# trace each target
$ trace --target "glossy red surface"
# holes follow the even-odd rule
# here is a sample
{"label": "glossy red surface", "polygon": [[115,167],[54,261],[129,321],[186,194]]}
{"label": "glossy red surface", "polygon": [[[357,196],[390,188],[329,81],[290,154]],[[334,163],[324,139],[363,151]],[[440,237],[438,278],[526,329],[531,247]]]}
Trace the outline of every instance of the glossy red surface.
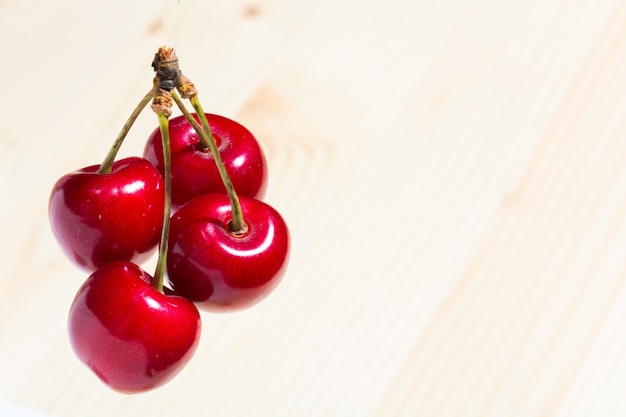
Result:
{"label": "glossy red surface", "polygon": [[[200,147],[197,133],[183,116],[171,118],[169,122],[171,157],[172,203],[176,209],[194,197],[204,194],[226,192],[211,152]],[[215,139],[220,155],[238,195],[255,198],[263,198],[267,183],[267,172],[265,156],[258,142],[249,130],[235,121],[218,115],[206,114],[207,118]],[[156,129],[149,138],[144,149],[144,157],[148,160],[163,174],[164,170],[162,141],[160,130]]]}
{"label": "glossy red surface", "polygon": [[153,252],[159,241],[163,220],[164,196],[164,184],[162,176],[149,162],[141,158],[133,157],[114,162],[111,173],[105,174],[97,173],[99,166],[95,165],[67,174],[58,180],[52,190],[49,202],[49,219],[53,233],[67,257],[78,266],[90,272],[112,261],[125,260],[139,263],[147,259]]}
{"label": "glossy red surface", "polygon": [[225,311],[245,308],[261,300],[278,284],[284,273],[288,260],[290,241],[288,228],[280,214],[268,204],[255,199],[240,197],[241,206],[248,230],[243,236],[235,236],[229,232],[228,223],[232,219],[229,198],[224,194],[208,194],[196,198],[185,205],[173,216],[171,222],[168,261],[168,278],[175,292],[195,302],[200,309],[211,311]]}
{"label": "glossy red surface", "polygon": [[89,277],[77,293],[70,310],[68,321],[68,329],[71,345],[78,358],[85,364],[106,384],[114,390],[127,393],[141,392],[160,386],[175,376],[191,358],[199,341],[201,329],[200,315],[193,303],[181,297],[164,295],[149,285],[150,276],[138,266],[129,262],[114,262],[96,271]]}

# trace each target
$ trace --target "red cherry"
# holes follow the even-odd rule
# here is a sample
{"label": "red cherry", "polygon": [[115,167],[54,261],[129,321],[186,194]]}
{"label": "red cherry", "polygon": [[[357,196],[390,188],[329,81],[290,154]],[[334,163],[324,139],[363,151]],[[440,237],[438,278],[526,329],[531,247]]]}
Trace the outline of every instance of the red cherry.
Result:
{"label": "red cherry", "polygon": [[[202,148],[197,133],[183,115],[169,120],[171,159],[172,197],[172,206],[179,207],[196,196],[212,193],[225,193],[226,191],[211,152]],[[266,189],[267,181],[265,157],[259,144],[250,131],[240,124],[230,119],[205,112],[218,149],[227,171],[238,195],[254,198],[263,198]],[[164,170],[162,141],[160,129],[156,129],[149,138],[144,150],[144,157],[148,160],[163,174]],[[197,114],[192,114],[197,121]]]}
{"label": "red cherry", "polygon": [[63,176],[57,181],[52,190],[49,203],[49,216],[52,230],[65,254],[76,264],[90,272],[112,261],[125,260],[140,263],[148,258],[158,243],[163,222],[164,204],[164,184],[162,176],[149,162],[141,158],[133,157],[114,162],[110,173],[98,173],[98,165],[87,167]]}
{"label": "red cherry", "polygon": [[240,196],[241,209],[248,229],[240,235],[231,232],[229,226],[232,216],[229,197],[224,194],[207,194],[194,199],[181,208],[171,219],[167,273],[169,281],[176,293],[195,302],[200,309],[211,311],[223,311],[239,309],[250,306],[265,297],[279,282],[286,269],[289,251],[289,232],[284,220],[275,209],[261,201]]}
{"label": "red cherry", "polygon": [[85,364],[108,386],[120,392],[131,393],[148,390],[164,384],[176,375],[192,357],[200,338],[201,326],[200,316],[196,307],[189,301],[181,297],[164,295],[150,285],[150,276],[138,266],[129,262],[121,261],[109,264],[90,275],[78,292],[71,306],[68,321],[68,328],[71,345],[79,359]]}

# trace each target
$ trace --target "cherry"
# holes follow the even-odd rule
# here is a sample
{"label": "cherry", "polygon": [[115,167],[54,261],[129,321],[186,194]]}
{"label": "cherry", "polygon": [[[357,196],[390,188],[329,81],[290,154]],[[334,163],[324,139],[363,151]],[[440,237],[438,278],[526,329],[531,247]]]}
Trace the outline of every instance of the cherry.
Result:
{"label": "cherry", "polygon": [[[78,265],[92,272],[77,293],[69,311],[68,330],[71,345],[78,358],[112,389],[126,393],[141,392],[161,386],[179,373],[191,358],[198,345],[201,329],[199,306],[209,311],[226,311],[247,307],[261,300],[278,284],[286,269],[290,247],[289,231],[283,219],[275,209],[260,200],[266,188],[265,156],[251,133],[238,123],[220,116],[205,114],[194,86],[180,71],[177,58],[171,48],[163,47],[155,55],[152,65],[156,73],[150,90],[133,111],[101,165],[87,167],[66,175],[57,181],[50,196],[49,215],[53,232],[67,256]],[[153,133],[145,148],[146,158],[115,159],[123,140],[141,111],[149,102],[159,121],[158,132]],[[155,273],[151,276],[137,264],[146,258],[158,243],[159,251]],[[169,121],[174,101],[184,116]],[[171,218],[172,195],[181,209]],[[196,113],[190,114],[181,99],[188,99]],[[171,288],[164,285],[166,271]],[[241,197],[235,192],[235,185],[240,189]]]}
{"label": "cherry", "polygon": [[[213,156],[208,145],[203,145],[201,137],[183,115],[170,119],[169,126],[171,139],[172,205],[178,208],[194,197],[204,194],[226,192]],[[218,115],[205,113],[214,139],[226,169],[239,195],[260,199],[264,196],[267,181],[265,156],[259,144],[250,131],[240,124],[230,119]],[[162,174],[164,173],[163,150],[160,129],[156,128],[149,138],[144,149],[144,157],[152,163]],[[193,114],[194,120],[199,121],[198,114]]]}
{"label": "cherry", "polygon": [[181,297],[165,295],[150,285],[152,278],[140,267],[130,262],[121,261],[108,264],[91,274],[79,290],[71,306],[68,321],[68,328],[71,346],[79,359],[85,364],[107,385],[114,390],[126,393],[145,391],[162,385],[179,373],[192,356],[199,341],[201,329],[200,315],[193,303]]}
{"label": "cherry", "polygon": [[164,181],[158,171],[144,158],[132,157],[113,162],[109,172],[101,173],[98,165],[93,165],[65,175],[56,182],[51,193],[49,203],[49,218],[53,233],[65,254],[78,266],[90,272],[112,261],[125,260],[138,263],[147,259],[152,253],[158,243],[163,223],[164,205]]}
{"label": "cherry", "polygon": [[231,203],[227,194],[208,194],[193,199],[171,217],[167,272],[168,278],[174,292],[196,303],[199,309],[210,311],[228,311],[247,307],[261,300],[277,285],[286,269],[289,251],[289,232],[284,220],[276,210],[260,200],[240,197],[241,210],[245,221],[245,230],[238,232],[232,230],[232,217]]}

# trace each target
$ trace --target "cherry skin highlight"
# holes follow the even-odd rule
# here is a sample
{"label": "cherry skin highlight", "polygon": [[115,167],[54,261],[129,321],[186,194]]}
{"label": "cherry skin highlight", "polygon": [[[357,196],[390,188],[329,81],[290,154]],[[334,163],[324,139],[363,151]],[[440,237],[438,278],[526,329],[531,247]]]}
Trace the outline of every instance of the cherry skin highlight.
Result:
{"label": "cherry skin highlight", "polygon": [[49,219],[53,233],[67,257],[81,268],[90,272],[112,261],[124,260],[139,263],[150,257],[158,243],[163,223],[164,201],[164,179],[155,168],[144,158],[132,157],[114,162],[110,173],[98,173],[98,165],[89,166],[61,177],[54,185],[49,199]]}
{"label": "cherry skin highlight", "polygon": [[239,197],[247,229],[240,236],[230,231],[229,224],[232,218],[229,196],[222,194],[207,194],[194,199],[177,211],[171,220],[167,272],[168,279],[174,292],[194,302],[199,309],[207,311],[230,311],[249,307],[267,296],[281,279],[287,266],[290,242],[289,231],[283,219],[275,209],[260,200]]}
{"label": "cherry skin highlight", "polygon": [[[196,196],[212,193],[225,193],[226,191],[210,150],[202,148],[197,133],[183,115],[169,120],[171,158],[172,204],[176,209]],[[251,197],[260,199],[264,196],[267,184],[267,172],[265,156],[259,144],[250,131],[240,124],[225,117],[205,113],[227,172],[239,196]],[[144,157],[154,165],[163,175],[164,171],[163,152],[160,129],[156,129],[149,138],[144,149]],[[198,116],[193,114],[194,119],[198,120]]]}
{"label": "cherry skin highlight", "polygon": [[109,387],[122,393],[136,393],[152,389],[162,385],[178,374],[191,358],[199,341],[201,330],[200,314],[192,302],[178,296],[171,296],[161,293],[150,285],[150,276],[138,266],[129,262],[119,261],[107,265],[91,274],[78,292],[71,306],[68,321],[68,329],[71,345],[78,358],[86,365]]}

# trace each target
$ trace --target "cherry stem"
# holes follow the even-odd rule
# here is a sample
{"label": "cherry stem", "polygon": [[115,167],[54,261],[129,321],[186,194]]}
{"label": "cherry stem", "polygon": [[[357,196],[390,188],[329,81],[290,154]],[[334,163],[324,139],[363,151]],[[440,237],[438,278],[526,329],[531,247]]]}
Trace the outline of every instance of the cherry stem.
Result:
{"label": "cherry stem", "polygon": [[165,197],[164,204],[164,218],[159,247],[159,251],[156,268],[151,284],[155,288],[160,292],[163,292],[163,287],[168,248],[168,242],[170,222],[171,204],[171,154],[168,116],[162,113],[157,113],[162,140],[164,164]]}
{"label": "cherry stem", "polygon": [[223,162],[204,111],[197,96],[197,95],[190,97],[190,101],[200,119],[203,128],[202,131],[206,136],[206,140],[216,163],[217,168],[227,193],[230,199],[232,218],[230,225],[230,232],[236,235],[245,233],[247,230],[247,226],[244,220],[240,202],[234,187]]}
{"label": "cherry stem", "polygon": [[171,93],[173,99],[178,108],[180,109],[183,115],[186,119],[192,126],[198,134],[200,144],[204,150],[210,150],[209,139],[208,135],[204,135],[201,133],[203,129],[186,107],[184,103],[178,93],[174,90],[172,90]]}
{"label": "cherry stem", "polygon": [[172,97],[187,119],[199,135],[200,144],[211,151],[219,173],[230,200],[231,207],[232,219],[229,225],[229,232],[236,235],[244,234],[247,230],[247,226],[244,219],[240,202],[229,175],[223,162],[207,119],[197,95],[192,95],[189,99],[202,125],[202,129],[188,111],[183,110],[184,105],[175,91],[172,91]]}
{"label": "cherry stem", "polygon": [[122,144],[125,138],[139,115],[154,96],[155,94],[155,88],[152,88],[142,99],[133,111],[125,123],[123,127],[98,170],[98,174],[106,174],[111,172],[113,163]]}

